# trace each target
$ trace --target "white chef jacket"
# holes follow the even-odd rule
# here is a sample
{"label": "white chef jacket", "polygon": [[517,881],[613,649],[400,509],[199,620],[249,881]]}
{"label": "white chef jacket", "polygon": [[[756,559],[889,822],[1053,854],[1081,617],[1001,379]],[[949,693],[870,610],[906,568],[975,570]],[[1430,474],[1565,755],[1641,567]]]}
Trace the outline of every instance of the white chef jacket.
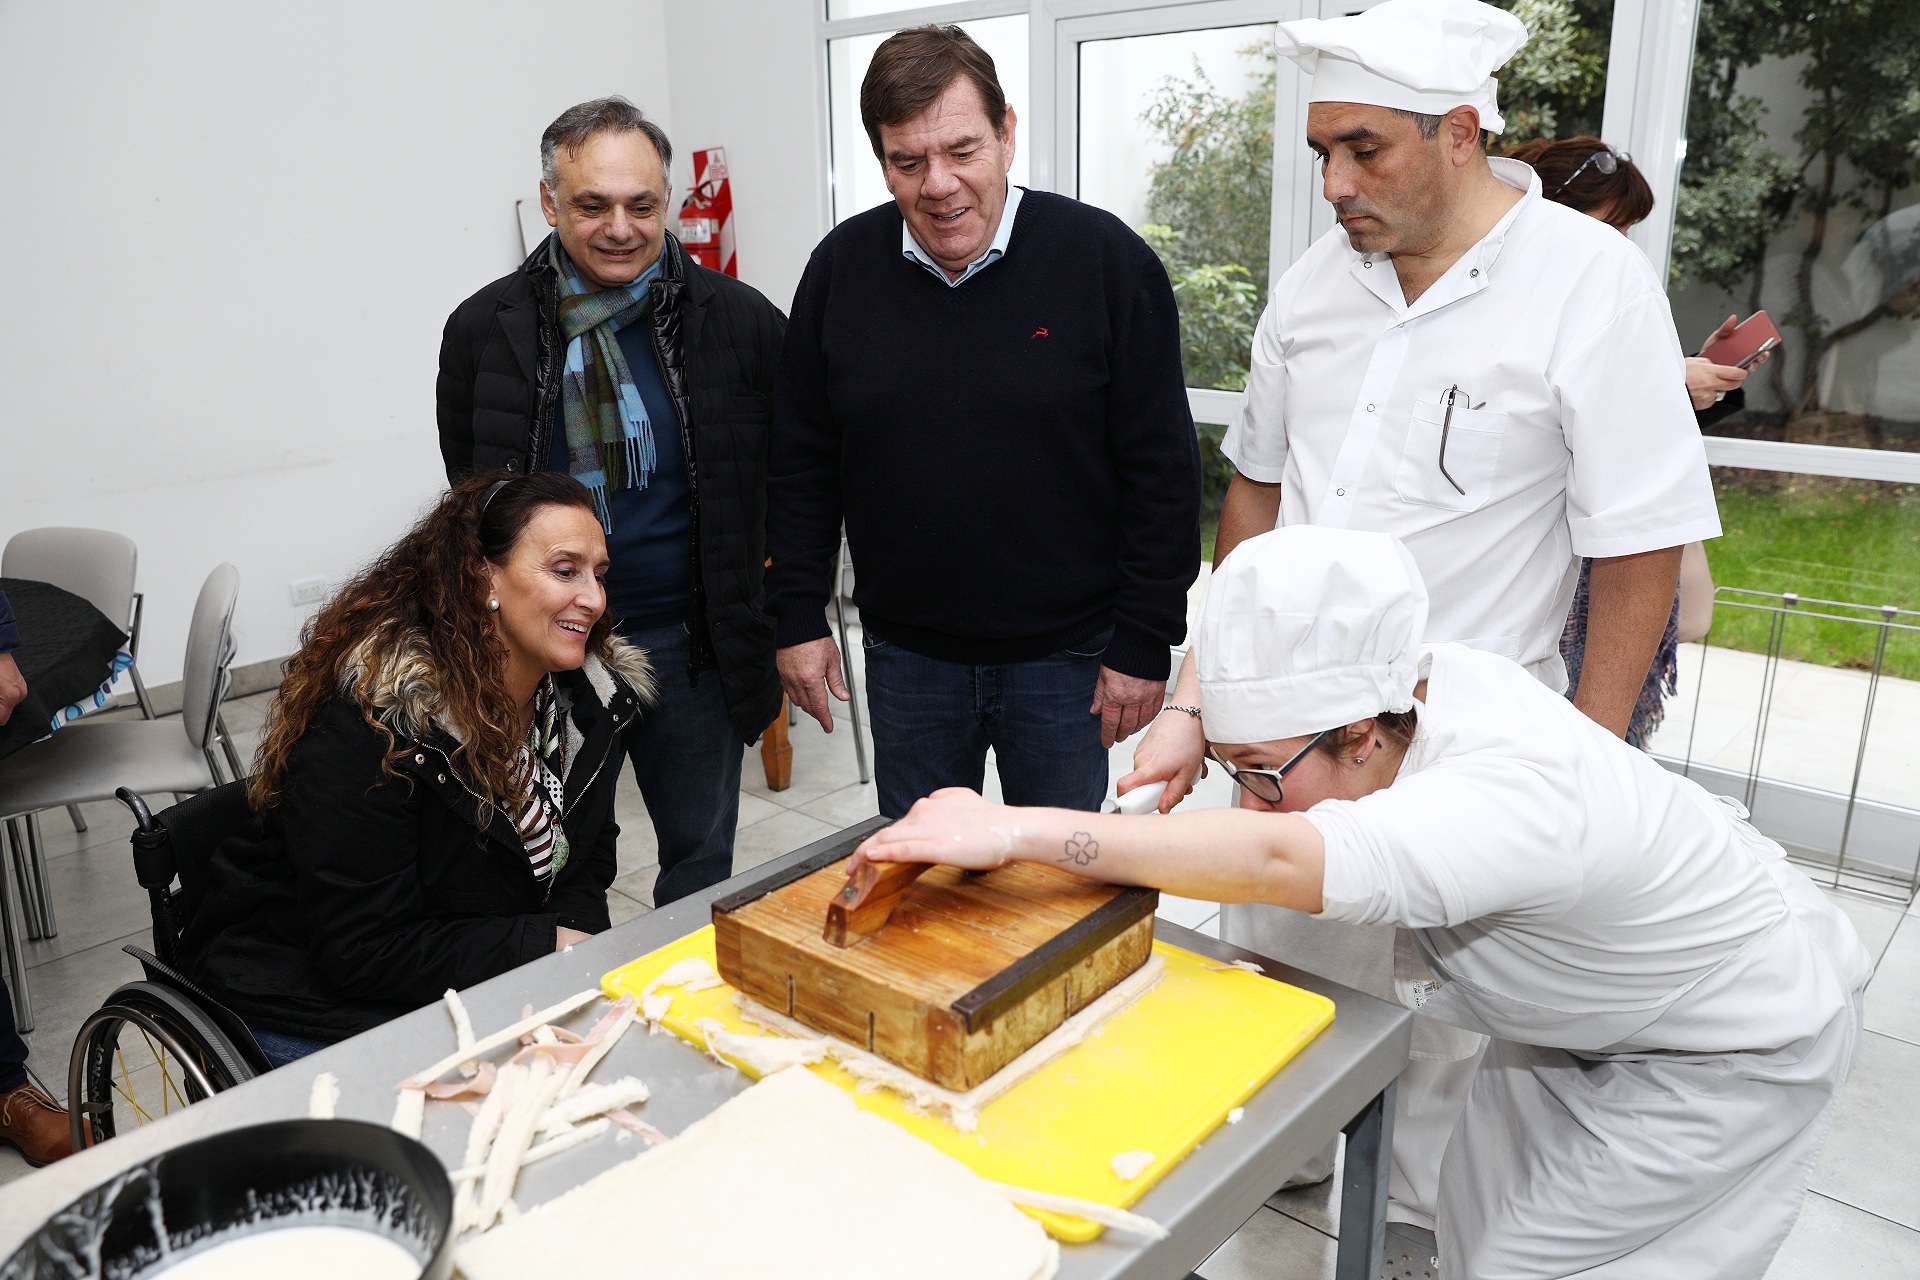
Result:
{"label": "white chef jacket", "polygon": [[[1493,174],[1526,194],[1488,234],[1408,307],[1389,255],[1358,253],[1338,226],[1315,243],[1277,282],[1255,335],[1246,399],[1222,446],[1242,475],[1282,486],[1280,524],[1308,523],[1392,532],[1412,551],[1431,595],[1428,639],[1459,642],[1515,659],[1556,690],[1566,686],[1557,646],[1577,580],[1577,557],[1613,557],[1717,537],[1720,527],[1699,431],[1685,390],[1684,360],[1664,293],[1644,254],[1608,225],[1542,198],[1538,176],[1524,163],[1494,157]],[[1446,468],[1463,495],[1441,474],[1440,449],[1448,388],[1458,389],[1446,440]]]}
{"label": "white chef jacket", "polygon": [[1514,1277],[1759,1276],[1793,1219],[1853,1052],[1870,961],[1846,917],[1730,806],[1610,735],[1510,662],[1457,644],[1425,651],[1427,690],[1414,740],[1392,786],[1356,801],[1324,801],[1306,814],[1326,839],[1323,917],[1353,924],[1394,924],[1412,929],[1437,984],[1421,1014],[1495,1038],[1441,1167],[1438,1230],[1444,1274]]}

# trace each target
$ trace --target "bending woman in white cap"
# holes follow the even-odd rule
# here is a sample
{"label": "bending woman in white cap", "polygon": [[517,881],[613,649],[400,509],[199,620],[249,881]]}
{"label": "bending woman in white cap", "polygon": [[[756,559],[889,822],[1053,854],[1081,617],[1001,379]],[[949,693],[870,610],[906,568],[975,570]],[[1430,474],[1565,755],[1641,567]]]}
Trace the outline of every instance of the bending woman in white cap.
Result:
{"label": "bending woman in white cap", "polygon": [[1846,918],[1726,801],[1669,772],[1597,725],[1508,659],[1452,644],[1421,647],[1427,595],[1407,550],[1387,534],[1293,526],[1247,540],[1215,571],[1196,638],[1200,709],[1213,754],[1240,782],[1243,808],[1140,817],[998,806],[965,789],[939,791],[861,846],[865,858],[992,868],[1014,859],[1048,862],[1091,877],[1220,902],[1263,902],[1346,922],[1396,924],[1412,931],[1432,980],[1406,986],[1426,1015],[1494,1037],[1444,1159],[1436,1231],[1443,1275],[1456,1278],[1760,1277],[1793,1222],[1855,1050],[1869,960]]}

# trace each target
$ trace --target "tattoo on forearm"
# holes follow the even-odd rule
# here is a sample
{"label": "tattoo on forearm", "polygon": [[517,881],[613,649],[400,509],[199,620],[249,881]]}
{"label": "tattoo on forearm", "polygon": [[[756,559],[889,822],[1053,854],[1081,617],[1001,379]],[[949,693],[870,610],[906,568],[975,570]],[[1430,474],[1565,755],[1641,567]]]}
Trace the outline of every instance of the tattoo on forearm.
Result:
{"label": "tattoo on forearm", "polygon": [[1077,831],[1064,843],[1064,856],[1057,860],[1083,866],[1089,865],[1097,859],[1099,851],[1099,843],[1087,831]]}

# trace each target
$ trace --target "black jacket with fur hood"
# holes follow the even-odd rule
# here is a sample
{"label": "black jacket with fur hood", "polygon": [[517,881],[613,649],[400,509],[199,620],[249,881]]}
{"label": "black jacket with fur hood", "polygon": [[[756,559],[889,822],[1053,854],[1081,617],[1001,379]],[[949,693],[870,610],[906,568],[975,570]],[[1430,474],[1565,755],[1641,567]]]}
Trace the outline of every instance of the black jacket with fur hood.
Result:
{"label": "black jacket with fur hood", "polygon": [[566,721],[567,757],[562,820],[572,854],[548,889],[539,884],[509,815],[498,805],[482,830],[479,800],[452,762],[459,740],[450,725],[422,713],[437,702],[423,643],[403,644],[381,671],[371,709],[408,748],[389,773],[382,770],[387,744],[347,692],[327,702],[291,752],[280,801],[220,847],[212,860],[210,890],[182,941],[191,972],[253,1027],[333,1043],[554,951],[557,926],[597,933],[610,927],[606,891],[617,873],[614,797],[621,759],[620,735],[653,692],[652,674],[641,651],[616,638],[609,663],[590,656],[582,670],[554,675]]}

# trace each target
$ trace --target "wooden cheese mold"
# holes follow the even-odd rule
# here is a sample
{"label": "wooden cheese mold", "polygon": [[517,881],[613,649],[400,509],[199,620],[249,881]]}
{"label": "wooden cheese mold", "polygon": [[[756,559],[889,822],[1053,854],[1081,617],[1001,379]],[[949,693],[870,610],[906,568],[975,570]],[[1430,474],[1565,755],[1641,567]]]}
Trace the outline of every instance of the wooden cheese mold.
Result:
{"label": "wooden cheese mold", "polygon": [[1151,954],[1157,891],[1098,884],[1044,865],[1017,862],[984,874],[934,866],[908,888],[885,928],[852,946],[835,946],[822,937],[827,908],[846,883],[846,868],[856,837],[712,903],[717,968],[725,981],[770,1008],[876,1054],[931,1082],[959,1092],[974,1088],[1146,962]]}

